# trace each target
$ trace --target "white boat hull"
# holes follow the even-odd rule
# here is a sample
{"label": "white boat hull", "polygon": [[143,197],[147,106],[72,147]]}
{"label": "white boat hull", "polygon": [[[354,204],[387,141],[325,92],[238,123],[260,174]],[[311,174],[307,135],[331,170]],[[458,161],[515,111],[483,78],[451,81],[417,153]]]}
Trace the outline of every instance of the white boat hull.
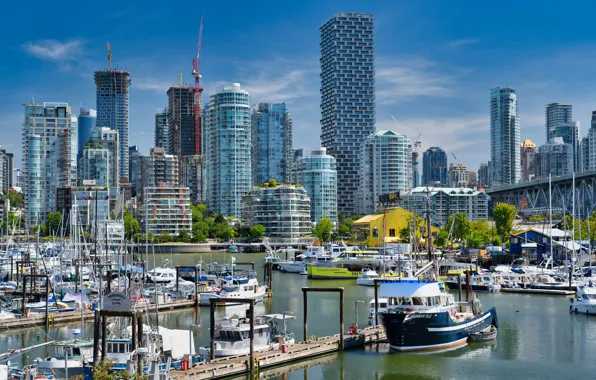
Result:
{"label": "white boat hull", "polygon": [[357,285],[366,286],[374,286],[374,279],[364,278],[358,278],[357,281]]}
{"label": "white boat hull", "polygon": [[306,265],[302,262],[280,262],[276,263],[279,267],[281,271],[287,272],[290,273],[300,273],[304,270],[305,266]]}
{"label": "white boat hull", "polygon": [[[241,355],[245,355],[250,353],[250,347],[246,348],[233,349],[235,348],[227,349],[214,349],[214,357],[221,357]],[[265,345],[255,345],[254,350],[258,351],[270,349],[279,349],[280,346],[278,342]],[[206,357],[209,356],[210,348],[208,347],[200,347],[199,350],[199,354]],[[295,344],[295,339],[286,340],[286,344]]]}

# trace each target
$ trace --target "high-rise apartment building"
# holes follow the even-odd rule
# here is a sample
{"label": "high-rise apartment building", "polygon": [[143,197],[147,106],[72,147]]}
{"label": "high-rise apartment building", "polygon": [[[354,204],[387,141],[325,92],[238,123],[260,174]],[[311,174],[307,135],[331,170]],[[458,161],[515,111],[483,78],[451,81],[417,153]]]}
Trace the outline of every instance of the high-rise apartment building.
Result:
{"label": "high-rise apartment building", "polygon": [[145,189],[143,188],[159,186],[160,183],[167,183],[175,187],[179,186],[179,161],[177,156],[166,154],[164,148],[155,147],[150,149],[150,156],[140,156],[139,158],[137,174],[135,187],[138,194],[143,198]]}
{"label": "high-rise apartment building", "polygon": [[534,169],[534,159],[536,152],[536,146],[531,140],[527,139],[521,144],[520,149],[521,175],[521,181],[527,181],[533,179]]}
{"label": "high-rise apartment building", "polygon": [[[120,167],[119,152],[119,135],[118,131],[103,127],[96,127],[91,130],[91,134],[85,146],[85,150],[94,150],[91,152],[87,153],[86,157],[92,158],[96,160],[104,159],[108,160],[107,164],[110,168],[108,173],[102,175],[102,177],[107,175],[108,183],[101,185],[110,187],[110,196],[115,197],[118,192],[120,175],[119,174]],[[100,169],[90,169],[91,162],[87,161],[88,172],[82,176],[82,180],[97,180],[98,184],[104,182],[100,182],[99,178],[93,177],[94,173],[100,173]],[[111,154],[99,153],[104,150],[108,151]],[[103,164],[97,161],[101,168]],[[83,154],[85,158],[85,151]]]}
{"label": "high-rise apartment building", "polygon": [[336,166],[336,159],[327,153],[325,148],[320,148],[303,157],[299,162],[296,176],[298,181],[305,189],[310,199],[311,215],[311,221],[315,224],[322,218],[326,216],[330,218],[334,224],[337,224],[338,218],[338,197],[337,184],[338,176]]}
{"label": "high-rise apartment building", "polygon": [[143,220],[143,229],[146,234],[150,232],[157,236],[164,234],[177,235],[183,230],[190,234],[192,229],[192,211],[190,205],[190,189],[165,183],[161,183],[157,185],[152,185],[144,188],[145,196],[142,208]]}
{"label": "high-rise apartment building", "polygon": [[207,206],[210,211],[239,219],[241,215],[241,198],[251,190],[251,118],[249,100],[249,93],[241,87],[238,82],[232,85],[220,86],[210,97],[208,119],[205,132],[206,144],[205,142],[207,166]]}
{"label": "high-rise apartment building", "polygon": [[321,141],[329,154],[337,159],[338,191],[338,210],[345,215],[351,215],[355,213],[358,206],[357,196],[359,183],[359,150],[364,139],[375,132],[375,75],[374,52],[374,18],[373,14],[349,13],[337,13],[320,27],[321,40],[320,44],[321,58]]}
{"label": "high-rise apartment building", "polygon": [[112,187],[114,175],[113,170],[113,156],[109,149],[100,147],[86,147],[83,151],[83,155],[79,162],[81,166],[82,178],[83,182],[89,180],[94,180],[97,186],[106,187]]}
{"label": "high-rise apartment building", "polygon": [[286,181],[289,183],[298,183],[299,181],[297,174],[300,167],[300,162],[304,155],[304,148],[299,148],[295,149],[291,149],[290,159],[289,170]]}
{"label": "high-rise apartment building", "polygon": [[13,153],[8,153],[0,144],[0,193],[5,192],[9,189],[13,187]]}
{"label": "high-rise apartment building", "polygon": [[453,163],[449,165],[448,176],[448,186],[455,188],[462,188],[467,187],[469,182],[467,166],[465,164],[457,163]]}
{"label": "high-rise apartment building", "polygon": [[447,186],[447,172],[448,168],[447,163],[447,154],[441,147],[431,147],[423,153],[423,164],[422,185],[425,186],[429,185],[432,186]]}
{"label": "high-rise apartment building", "polygon": [[572,105],[565,103],[555,102],[549,104],[546,106],[545,115],[546,141],[549,141],[551,137],[556,137],[553,134],[553,128],[559,125],[572,123]]}
{"label": "high-rise apartment building", "polygon": [[169,135],[168,112],[169,112],[167,107],[164,109],[159,109],[155,111],[155,119],[154,142],[154,146],[163,148],[169,152]]}
{"label": "high-rise apartment building", "polygon": [[477,174],[477,180],[478,186],[483,188],[488,187],[490,187],[491,183],[490,182],[489,168],[489,164],[485,163],[481,163],[479,167]]}
{"label": "high-rise apartment building", "polygon": [[168,97],[167,120],[169,131],[167,152],[180,157],[184,156],[195,155],[195,103],[194,88],[181,86],[183,87],[170,87],[167,92]]}
{"label": "high-rise apartment building", "polygon": [[396,192],[404,193],[410,190],[411,181],[412,151],[412,143],[408,138],[393,131],[387,130],[381,130],[367,137],[362,144],[360,152],[360,190],[358,195],[359,203],[358,212],[363,215],[371,214],[379,210],[379,196],[385,194]]}
{"label": "high-rise apartment building", "polygon": [[517,101],[515,89],[497,87],[490,90],[490,148],[492,171],[492,185],[505,185],[518,183],[521,177],[520,146],[520,124],[517,109]]}
{"label": "high-rise apartment building", "polygon": [[292,146],[292,118],[291,114],[288,110],[285,103],[261,103],[252,111],[251,120],[252,135],[251,142],[252,146],[251,150],[252,160],[252,182],[256,184],[265,182],[270,179],[274,179],[279,182],[287,182],[290,176],[289,174],[291,162]]}
{"label": "high-rise apartment building", "polygon": [[96,86],[97,106],[97,118],[96,125],[118,131],[119,140],[118,145],[118,155],[119,165],[118,176],[128,178],[128,153],[129,131],[129,95],[130,75],[128,71],[114,69],[95,71],[94,76]]}
{"label": "high-rise apartment building", "polygon": [[537,179],[544,179],[548,178],[549,174],[555,177],[570,174],[573,172],[574,160],[574,148],[573,144],[569,144],[564,142],[562,137],[553,137],[545,144],[539,147],[535,155],[534,162],[534,174]]}
{"label": "high-rise apartment building", "polygon": [[78,118],[78,130],[77,134],[78,144],[78,158],[82,157],[83,150],[91,136],[92,129],[96,127],[97,111],[95,110],[81,107],[80,112]]}
{"label": "high-rise apartment building", "polygon": [[473,171],[469,171],[467,172],[468,180],[467,187],[472,188],[473,188],[477,187],[478,183],[477,178],[477,173]]}
{"label": "high-rise apartment building", "polygon": [[136,191],[137,178],[139,174],[140,166],[140,160],[143,158],[137,145],[129,147],[129,182],[132,189]]}
{"label": "high-rise apartment building", "polygon": [[25,198],[25,220],[27,228],[45,222],[48,214],[56,210],[56,188],[76,185],[77,179],[77,118],[71,112],[71,108],[65,103],[44,102],[43,104],[24,104],[25,116],[22,143],[23,174],[25,178],[24,194]]}

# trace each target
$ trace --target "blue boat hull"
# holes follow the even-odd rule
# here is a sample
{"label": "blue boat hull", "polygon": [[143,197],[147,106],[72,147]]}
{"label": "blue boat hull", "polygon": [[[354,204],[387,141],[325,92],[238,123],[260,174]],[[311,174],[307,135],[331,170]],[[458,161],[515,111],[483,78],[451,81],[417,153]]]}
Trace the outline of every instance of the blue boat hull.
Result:
{"label": "blue boat hull", "polygon": [[381,321],[386,333],[391,349],[397,351],[431,351],[452,349],[465,345],[470,334],[484,330],[492,325],[498,327],[496,308],[491,309],[470,319],[457,323],[453,320],[448,312],[429,313],[401,312],[394,313],[390,312],[380,313]]}

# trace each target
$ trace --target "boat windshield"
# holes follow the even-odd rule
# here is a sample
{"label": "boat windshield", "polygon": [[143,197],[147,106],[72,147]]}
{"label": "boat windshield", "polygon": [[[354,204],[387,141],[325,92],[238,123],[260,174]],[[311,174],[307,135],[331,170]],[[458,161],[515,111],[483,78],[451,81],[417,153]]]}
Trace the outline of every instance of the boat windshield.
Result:
{"label": "boat windshield", "polygon": [[432,296],[430,297],[390,297],[388,300],[389,305],[392,306],[410,305],[415,306],[438,306],[447,304],[446,297],[436,296]]}
{"label": "boat windshield", "polygon": [[596,294],[584,294],[583,293],[582,298],[585,300],[596,300]]}

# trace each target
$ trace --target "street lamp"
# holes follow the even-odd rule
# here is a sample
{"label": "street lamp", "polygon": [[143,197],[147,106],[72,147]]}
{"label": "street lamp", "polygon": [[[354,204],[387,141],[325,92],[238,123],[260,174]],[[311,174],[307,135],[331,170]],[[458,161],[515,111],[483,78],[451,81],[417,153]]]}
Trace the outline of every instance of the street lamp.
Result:
{"label": "street lamp", "polygon": [[355,303],[355,313],[356,327],[355,332],[358,332],[359,328],[358,323],[359,325],[358,314],[358,306],[360,303],[364,303],[364,301],[360,300],[356,300]]}

